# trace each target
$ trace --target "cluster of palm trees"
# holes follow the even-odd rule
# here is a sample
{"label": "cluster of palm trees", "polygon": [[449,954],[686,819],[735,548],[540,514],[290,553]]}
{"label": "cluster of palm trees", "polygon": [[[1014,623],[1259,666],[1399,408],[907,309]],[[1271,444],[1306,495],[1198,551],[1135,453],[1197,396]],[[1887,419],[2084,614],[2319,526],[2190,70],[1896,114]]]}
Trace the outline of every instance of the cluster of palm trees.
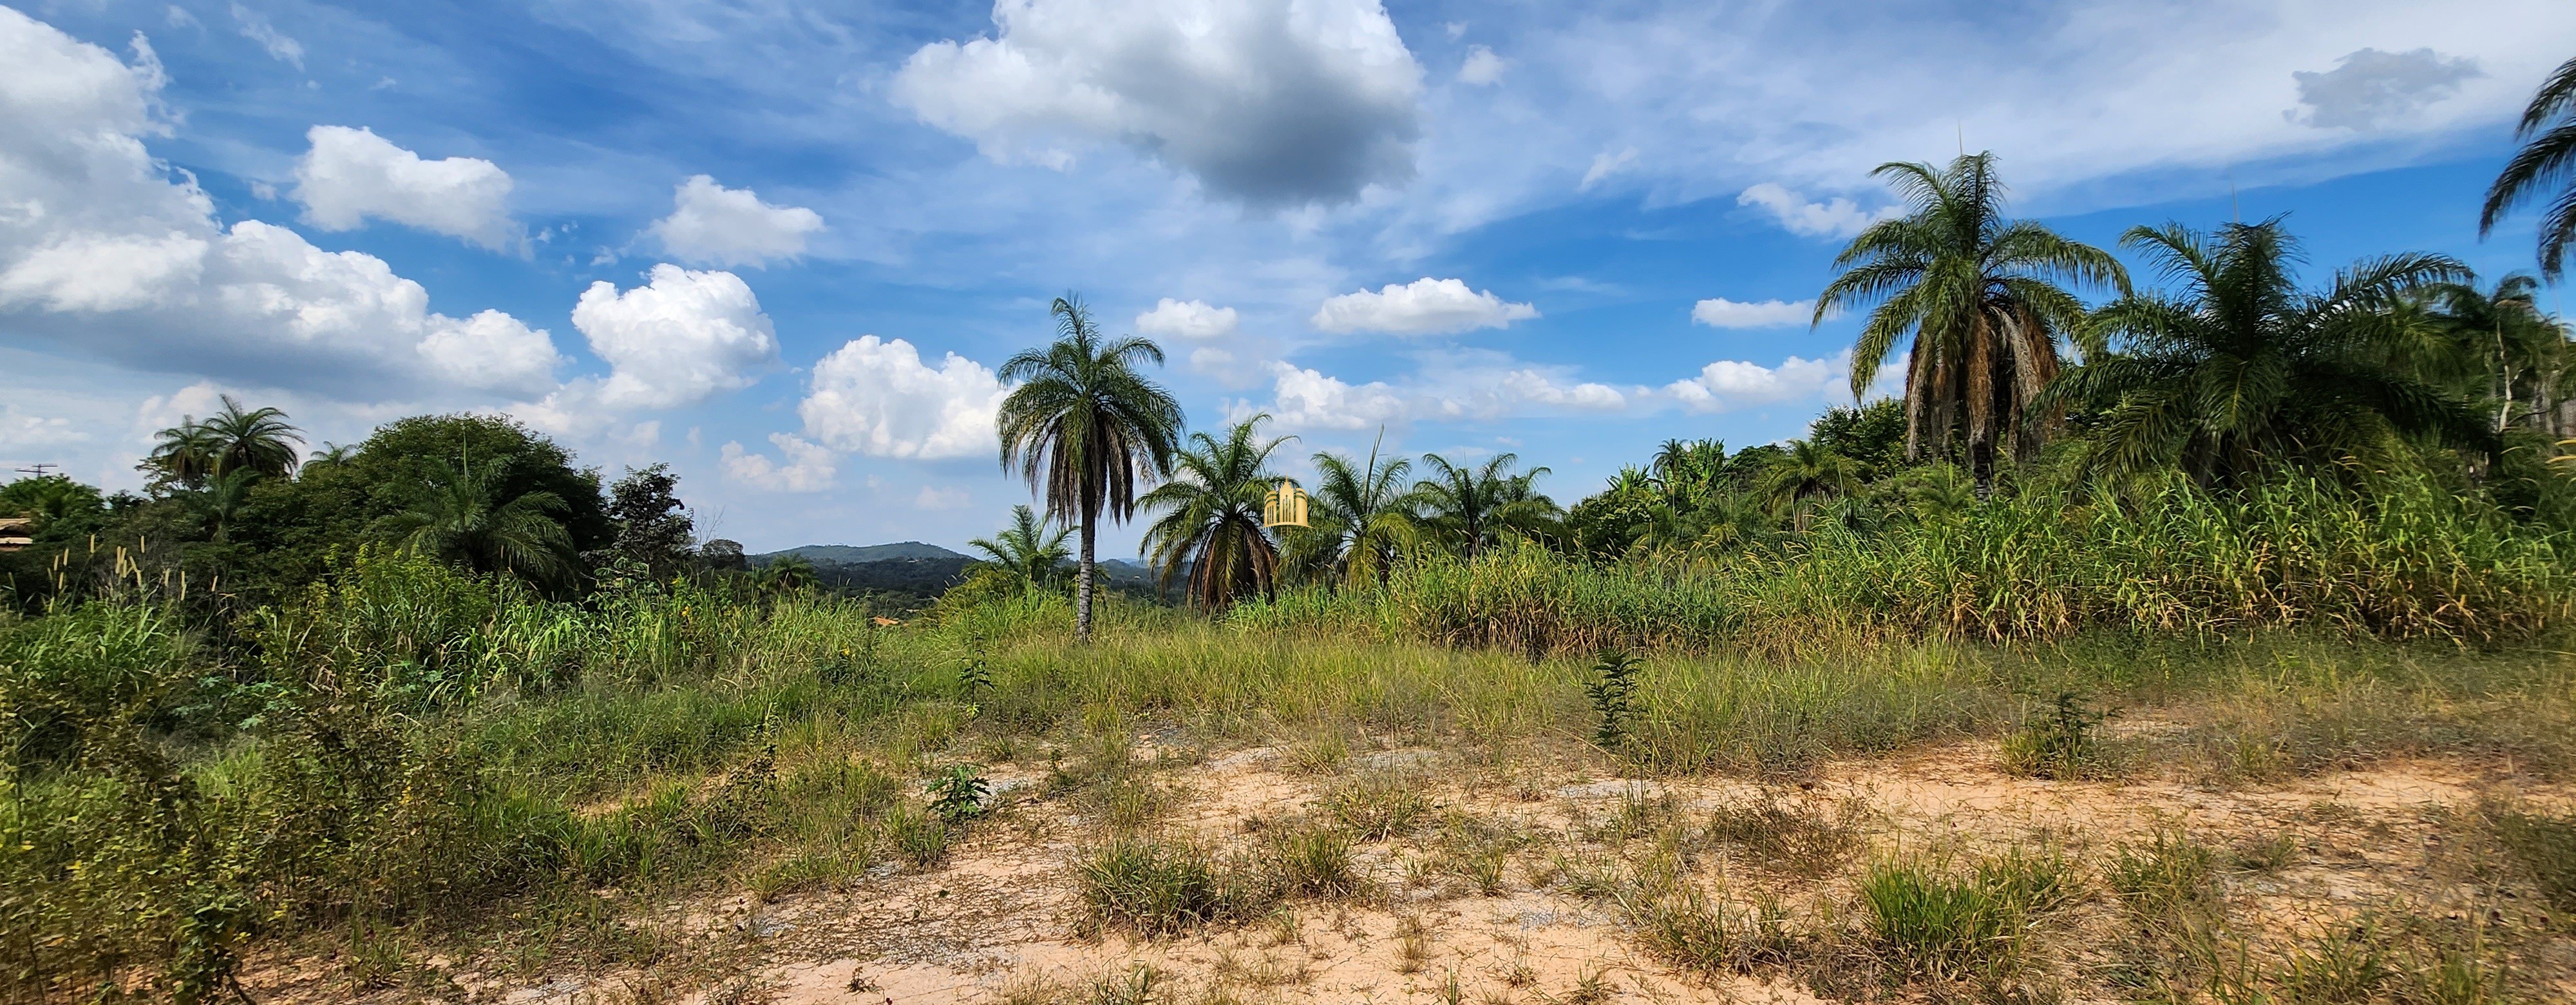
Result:
{"label": "cluster of palm trees", "polygon": [[248,500],[250,487],[261,478],[292,478],[299,465],[300,430],[288,422],[284,412],[272,407],[247,409],[231,395],[220,396],[221,409],[203,420],[187,415],[179,425],[158,431],[155,446],[140,467],[160,482],[177,490],[193,512],[206,522],[211,539],[225,540]]}
{"label": "cluster of palm trees", "polygon": [[[559,496],[542,490],[513,492],[506,486],[507,460],[496,458],[478,462],[462,454],[455,460],[428,458],[425,483],[404,508],[380,517],[372,528],[382,539],[484,572],[509,572],[539,583],[560,584],[570,579],[580,564],[561,518],[568,506]],[[202,420],[187,415],[179,425],[157,432],[156,444],[141,466],[206,523],[209,540],[225,542],[245,515],[253,487],[261,482],[338,468],[353,456],[350,448],[330,444],[307,460],[298,457],[304,435],[275,407],[247,408],[231,395],[223,395],[220,410]]]}
{"label": "cluster of palm trees", "polygon": [[1160,348],[1146,338],[1106,338],[1080,299],[1069,295],[1051,304],[1059,335],[1050,345],[1016,354],[999,371],[1004,380],[1017,382],[996,416],[1003,464],[1025,477],[1046,512],[1016,507],[1012,525],[993,537],[969,543],[998,567],[1031,585],[1048,584],[1061,574],[1067,533],[1079,535],[1073,573],[1077,637],[1089,638],[1097,573],[1096,542],[1099,519],[1129,520],[1141,510],[1151,517],[1143,544],[1166,587],[1180,579],[1183,596],[1202,606],[1221,607],[1248,593],[1266,593],[1291,578],[1364,582],[1385,576],[1398,554],[1421,547],[1443,547],[1468,556],[1512,535],[1543,533],[1563,514],[1534,484],[1547,469],[1516,470],[1517,458],[1504,453],[1479,466],[1459,466],[1435,454],[1421,460],[1433,477],[1406,484],[1412,462],[1382,459],[1375,450],[1362,465],[1335,454],[1314,455],[1321,477],[1312,497],[1307,528],[1264,526],[1265,496],[1283,479],[1272,460],[1286,438],[1263,438],[1261,414],[1233,423],[1220,434],[1184,433],[1184,413],[1166,390],[1140,372],[1140,365],[1164,360]]}

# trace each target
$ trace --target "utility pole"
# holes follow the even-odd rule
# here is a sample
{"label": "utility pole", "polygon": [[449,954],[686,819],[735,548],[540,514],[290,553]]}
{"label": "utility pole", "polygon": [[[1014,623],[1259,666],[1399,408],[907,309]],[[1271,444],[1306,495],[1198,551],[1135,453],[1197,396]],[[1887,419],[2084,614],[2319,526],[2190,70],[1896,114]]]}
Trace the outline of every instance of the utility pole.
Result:
{"label": "utility pole", "polygon": [[30,467],[16,469],[17,472],[39,478],[48,477],[51,469],[60,468],[58,464],[39,462]]}

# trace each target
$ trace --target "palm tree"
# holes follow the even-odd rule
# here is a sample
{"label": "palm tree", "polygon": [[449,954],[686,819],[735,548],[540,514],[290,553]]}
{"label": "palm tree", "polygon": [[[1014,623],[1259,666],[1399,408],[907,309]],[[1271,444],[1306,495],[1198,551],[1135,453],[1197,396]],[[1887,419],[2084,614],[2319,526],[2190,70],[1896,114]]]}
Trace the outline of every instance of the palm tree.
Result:
{"label": "palm tree", "polygon": [[1967,454],[1981,488],[1990,478],[1996,439],[2007,439],[2016,455],[2027,457],[2050,433],[2056,419],[2032,403],[2061,368],[2058,341],[2081,326],[2086,308],[2064,285],[2129,287],[2125,269],[2105,251],[2067,239],[2034,222],[2005,220],[1991,152],[1959,157],[1945,170],[1926,163],[1886,163],[1875,169],[1910,204],[1911,213],[1868,227],[1835,259],[1840,274],[1817,298],[1813,325],[1840,311],[1872,308],[1854,346],[1849,385],[1856,400],[1864,394],[1885,358],[1911,335],[1905,383],[1906,455],[1908,462],[1947,448],[1963,432]]}
{"label": "palm tree", "polygon": [[298,450],[304,441],[298,428],[286,422],[286,413],[271,406],[247,411],[230,394],[221,397],[222,410],[200,423],[213,435],[218,448],[216,471],[250,470],[269,477],[293,475],[299,463]]}
{"label": "palm tree", "polygon": [[998,371],[1003,382],[1021,382],[1001,404],[996,420],[1004,469],[1019,461],[1022,475],[1043,498],[1049,518],[1079,527],[1079,562],[1076,575],[1076,636],[1083,641],[1090,638],[1097,523],[1104,512],[1122,523],[1134,514],[1140,471],[1146,483],[1169,475],[1184,416],[1178,403],[1163,388],[1136,372],[1139,362],[1163,363],[1160,347],[1143,338],[1104,339],[1078,297],[1057,297],[1049,310],[1057,320],[1059,336],[1050,346],[1014,354]]}
{"label": "palm tree", "polygon": [[382,519],[381,532],[421,553],[464,563],[479,572],[511,572],[540,583],[560,582],[572,569],[572,543],[566,528],[553,516],[568,509],[562,499],[552,492],[535,489],[507,499],[499,497],[506,476],[507,459],[496,458],[478,465],[462,457],[457,464],[432,458],[427,492],[407,510]]}
{"label": "palm tree", "polygon": [[771,595],[793,593],[812,587],[819,582],[819,573],[814,563],[803,555],[786,554],[776,556],[765,562],[755,579],[755,590],[762,594]]}
{"label": "palm tree", "polygon": [[2544,430],[2554,431],[2559,388],[2568,370],[2570,351],[2566,329],[2539,309],[2537,298],[2540,282],[2530,274],[2518,273],[2504,277],[2488,292],[2466,283],[2444,283],[2432,289],[2430,299],[2439,305],[2451,339],[2444,363],[2432,376],[2466,377],[2466,393],[2489,398],[2494,404],[2493,430],[2501,433],[2523,416],[2535,419]]}
{"label": "palm tree", "polygon": [[1435,477],[1417,482],[1414,490],[1424,514],[1423,524],[1431,535],[1471,560],[1484,547],[1510,533],[1544,533],[1561,514],[1555,502],[1533,490],[1535,479],[1550,470],[1541,466],[1519,474],[1511,470],[1518,460],[1514,453],[1498,454],[1480,468],[1458,467],[1436,454],[1427,454],[1422,458]]}
{"label": "palm tree", "polygon": [[253,470],[242,468],[225,471],[207,479],[203,489],[190,492],[180,497],[208,526],[210,540],[220,542],[229,540],[228,530],[238,519],[248,500],[250,486],[260,475]]}
{"label": "palm tree", "polygon": [[2538,88],[2517,128],[2516,138],[2526,142],[2492,184],[2480,215],[2480,237],[2485,238],[2504,215],[2527,201],[2544,200],[2548,203],[2538,227],[2538,261],[2543,275],[2555,283],[2562,275],[2566,248],[2576,237],[2576,58],[2559,66]]}
{"label": "palm tree", "polygon": [[297,448],[303,441],[297,428],[286,421],[285,413],[271,406],[247,411],[235,397],[222,395],[222,410],[202,421],[186,415],[180,425],[157,432],[157,445],[147,460],[147,466],[159,470],[186,488],[197,489],[227,472],[242,470],[265,476],[291,475],[298,466]]}
{"label": "palm tree", "polygon": [[1191,435],[1191,445],[1178,453],[1173,477],[1138,501],[1142,509],[1163,514],[1147,530],[1143,542],[1167,587],[1185,564],[1190,568],[1184,594],[1193,602],[1210,609],[1223,608],[1247,590],[1269,594],[1276,586],[1279,557],[1263,526],[1265,496],[1278,477],[1267,468],[1270,455],[1286,439],[1258,440],[1258,425],[1269,416],[1256,415],[1232,426],[1222,441],[1202,432]]}
{"label": "palm tree", "polygon": [[1047,524],[1028,505],[1013,506],[1011,524],[993,537],[970,540],[968,546],[984,553],[991,563],[1022,583],[1025,590],[1033,591],[1057,583],[1071,554],[1064,542],[1071,532],[1070,527],[1059,527],[1049,534]]}
{"label": "palm tree", "polygon": [[2176,294],[2134,293],[2095,312],[2088,337],[2112,350],[2068,371],[2043,400],[2081,405],[2094,413],[2084,465],[2088,473],[2135,474],[2177,466],[2200,484],[2230,485],[2273,464],[2298,459],[2330,463],[2368,454],[2390,434],[2418,435],[2458,444],[2490,445],[2493,436],[2466,403],[2393,365],[2408,343],[2420,341],[2431,315],[2393,309],[2433,284],[2466,279],[2468,269],[2446,255],[2406,254],[2360,261],[2339,272],[2324,292],[2301,292],[2289,272],[2299,253],[2277,218],[2254,224],[2230,224],[2213,235],[2174,225],[2132,228],[2121,243],[2156,261],[2183,288]]}
{"label": "palm tree", "polygon": [[214,433],[190,416],[179,425],[164,429],[155,434],[157,443],[143,465],[146,469],[153,470],[188,489],[200,489],[214,474],[221,451]]}
{"label": "palm tree", "polygon": [[1847,496],[1866,473],[1864,465],[1831,449],[1808,440],[1792,440],[1785,454],[1768,466],[1760,477],[1757,493],[1770,501],[1774,511],[1790,515],[1799,529],[1803,530],[1815,503],[1823,498]]}
{"label": "palm tree", "polygon": [[1318,483],[1311,497],[1308,528],[1283,528],[1282,533],[1289,566],[1313,574],[1330,573],[1347,586],[1381,583],[1390,575],[1397,554],[1419,541],[1419,528],[1415,518],[1416,500],[1404,481],[1412,470],[1409,462],[1399,458],[1380,459],[1383,431],[1363,466],[1351,466],[1349,457],[1321,452],[1311,458],[1318,471]]}

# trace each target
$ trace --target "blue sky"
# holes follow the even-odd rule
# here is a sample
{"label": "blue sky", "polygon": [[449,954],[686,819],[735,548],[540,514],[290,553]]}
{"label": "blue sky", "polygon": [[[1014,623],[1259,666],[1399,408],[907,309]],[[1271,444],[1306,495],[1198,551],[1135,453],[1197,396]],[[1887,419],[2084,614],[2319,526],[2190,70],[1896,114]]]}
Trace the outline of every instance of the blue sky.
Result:
{"label": "blue sky", "polygon": [[991,368],[1048,335],[1047,299],[1078,289],[1109,329],[1155,336],[1172,356],[1165,376],[1201,429],[1266,410],[1294,471],[1314,449],[1438,451],[1458,459],[1516,450],[1569,502],[1667,437],[1716,436],[1737,447],[1789,437],[1845,391],[1851,321],[1802,321],[1843,240],[1890,205],[1870,166],[1993,149],[2022,212],[2105,246],[2132,224],[2288,215],[2320,271],[2363,255],[2418,249],[2456,254],[2490,277],[2530,263],[2528,219],[2478,242],[2474,211],[2532,86],[2576,49],[2576,8],[2563,2],[1377,3],[1366,0],[1050,0],[893,4],[662,0],[420,5],[70,0],[0,7],[0,466],[52,462],[87,480],[128,487],[151,432],[228,394],[287,408],[316,441],[353,442],[377,421],[427,410],[478,409],[515,414],[607,469],[667,459],[706,530],[763,550],[809,542],[964,541],[1028,496],[993,464]]}

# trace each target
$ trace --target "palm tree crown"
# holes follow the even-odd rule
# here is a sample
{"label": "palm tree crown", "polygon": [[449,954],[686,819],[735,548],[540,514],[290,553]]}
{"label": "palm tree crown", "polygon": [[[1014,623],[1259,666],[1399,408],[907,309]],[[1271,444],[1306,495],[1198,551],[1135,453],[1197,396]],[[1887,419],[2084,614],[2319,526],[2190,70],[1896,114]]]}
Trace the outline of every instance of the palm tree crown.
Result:
{"label": "palm tree crown", "polygon": [[2047,396],[2093,411],[2087,470],[2124,474],[2177,466],[2202,484],[2229,484],[2287,459],[2336,462],[2368,453],[2390,433],[2423,435],[2456,443],[2485,443],[2489,435],[2464,403],[2393,365],[2432,317],[2393,309],[2417,290],[2467,277],[2466,268],[2444,255],[2408,254],[2360,261],[2338,273],[2322,293],[2298,290],[2289,268],[2299,259],[2296,245],[2275,218],[2254,224],[2230,224],[2213,236],[2176,225],[2132,228],[2122,243],[2159,262],[2166,277],[2182,287],[2175,293],[2132,293],[2094,314],[2089,337],[2111,350],[2070,371]]}
{"label": "palm tree crown", "polygon": [[1244,592],[1270,593],[1277,581],[1278,555],[1263,526],[1263,498],[1277,477],[1268,468],[1269,457],[1285,439],[1259,440],[1257,426],[1269,416],[1256,415],[1232,426],[1222,441],[1203,432],[1192,435],[1190,445],[1178,453],[1174,477],[1139,500],[1144,510],[1163,514],[1147,530],[1143,543],[1167,586],[1186,563],[1189,570],[1185,593],[1193,602],[1210,609],[1225,607]]}
{"label": "palm tree crown", "polygon": [[1141,362],[1163,363],[1163,353],[1153,342],[1140,338],[1105,339],[1080,301],[1070,295],[1056,299],[1050,309],[1058,324],[1058,338],[1047,347],[1014,354],[998,371],[1002,381],[1019,383],[1002,404],[996,419],[1004,468],[1017,464],[1032,488],[1042,496],[1049,518],[1078,526],[1080,544],[1076,604],[1077,637],[1090,637],[1097,523],[1103,512],[1122,523],[1134,514],[1138,484],[1168,476],[1184,418],[1179,404],[1161,387],[1136,370]]}
{"label": "palm tree crown", "polygon": [[1423,525],[1431,535],[1469,559],[1508,533],[1541,533],[1561,515],[1556,503],[1533,489],[1536,478],[1549,472],[1545,466],[1514,473],[1518,458],[1514,453],[1498,454],[1480,468],[1456,466],[1437,454],[1424,455],[1424,463],[1434,477],[1417,482],[1415,492],[1424,513]]}
{"label": "palm tree crown", "polygon": [[478,464],[462,458],[453,465],[440,458],[432,460],[427,492],[406,511],[384,518],[381,531],[422,553],[466,563],[479,572],[510,572],[538,582],[558,583],[573,569],[571,538],[555,515],[567,509],[561,497],[540,489],[501,499],[507,466],[507,459],[497,458]]}
{"label": "palm tree crown", "polygon": [[1814,324],[1841,310],[1872,309],[1852,351],[1851,389],[1856,399],[1864,394],[1882,362],[1909,334],[1912,338],[1905,382],[1907,459],[1920,460],[1928,449],[1946,449],[1953,436],[1963,432],[1972,466],[1984,479],[1998,437],[2009,439],[2016,454],[2026,455],[2040,443],[2053,423],[2030,404],[2060,368],[2058,340],[2081,324],[2086,308],[2062,284],[2129,287],[2124,268],[2106,252],[2062,237],[2036,222],[2006,220],[1991,152],[1959,157],[1946,170],[1924,163],[1883,163],[1872,175],[1888,179],[1910,207],[1909,214],[1869,226],[1835,259],[1839,275],[1816,300]]}
{"label": "palm tree crown", "polygon": [[221,396],[222,410],[201,421],[185,416],[181,424],[156,433],[157,445],[145,463],[189,488],[196,488],[233,471],[248,471],[264,476],[290,476],[298,467],[298,448],[303,442],[299,429],[287,422],[285,413],[271,406],[246,410],[234,396]]}
{"label": "palm tree crown", "polygon": [[1013,506],[1011,525],[989,538],[970,539],[967,546],[982,552],[991,563],[1022,583],[1024,589],[1035,590],[1058,582],[1071,553],[1064,543],[1072,528],[1059,526],[1050,535],[1047,520],[1040,518],[1028,505]]}
{"label": "palm tree crown", "polygon": [[1282,529],[1288,564],[1310,576],[1332,575],[1348,587],[1383,582],[1391,572],[1396,556],[1419,541],[1417,500],[1405,481],[1412,471],[1410,462],[1400,458],[1382,458],[1376,444],[1363,465],[1354,466],[1348,457],[1324,452],[1312,456],[1319,478],[1311,497],[1308,527]]}
{"label": "palm tree crown", "polygon": [[2480,237],[2486,237],[2503,216],[2524,203],[2539,199],[2548,202],[2538,228],[2538,261],[2543,275],[2553,282],[2563,275],[2565,251],[2576,238],[2576,58],[2559,66],[2534,94],[2518,127],[2516,138],[2526,141],[2492,185],[2480,214]]}

